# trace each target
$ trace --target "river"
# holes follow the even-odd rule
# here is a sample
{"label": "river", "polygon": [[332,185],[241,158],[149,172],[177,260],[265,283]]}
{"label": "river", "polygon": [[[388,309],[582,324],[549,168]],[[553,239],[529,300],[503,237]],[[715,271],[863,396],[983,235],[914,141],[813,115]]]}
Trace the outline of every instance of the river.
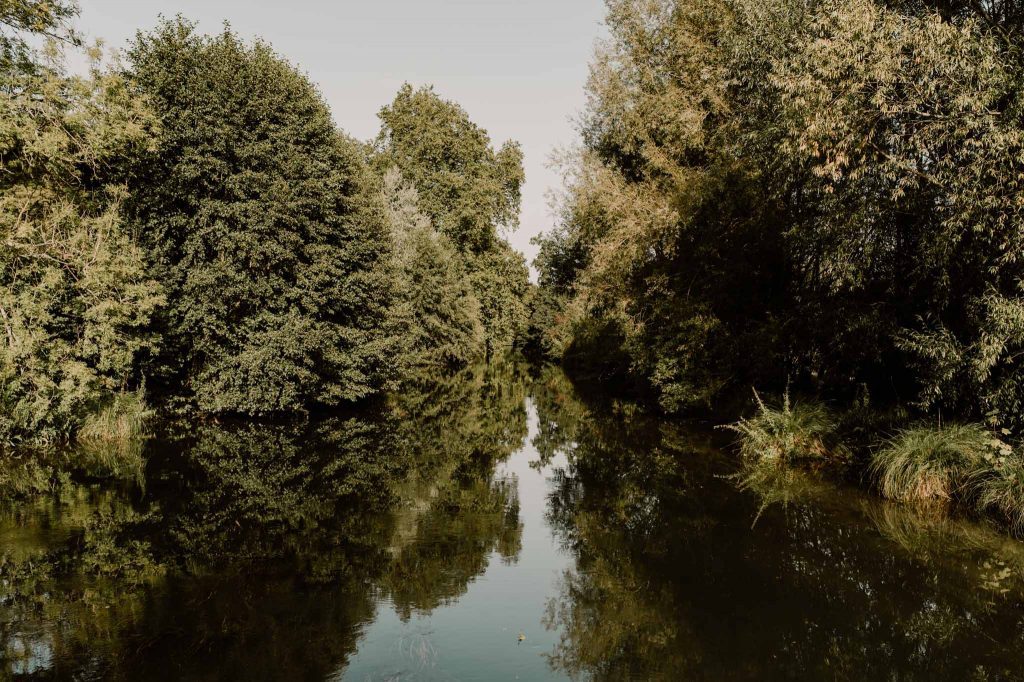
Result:
{"label": "river", "polygon": [[522,366],[500,365],[410,387],[370,410],[288,424],[194,422],[161,425],[145,444],[84,448],[5,460],[0,476],[0,677],[13,679],[228,680],[750,680],[755,679],[1024,680],[1024,552],[1020,543],[981,522],[952,518],[941,510],[894,506],[858,489],[795,473],[741,487],[727,436],[706,424],[661,420],[628,403],[582,394],[556,369],[531,376]]}

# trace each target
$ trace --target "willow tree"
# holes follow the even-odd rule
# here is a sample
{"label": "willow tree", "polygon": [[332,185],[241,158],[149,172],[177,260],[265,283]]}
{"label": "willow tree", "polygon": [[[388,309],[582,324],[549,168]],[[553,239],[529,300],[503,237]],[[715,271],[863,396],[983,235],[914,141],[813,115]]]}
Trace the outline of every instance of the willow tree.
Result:
{"label": "willow tree", "polygon": [[261,42],[246,44],[228,30],[211,37],[196,34],[193,25],[179,18],[137,36],[128,53],[132,82],[150,99],[165,129],[157,152],[139,158],[132,172],[131,216],[139,238],[148,250],[152,273],[167,286],[169,305],[161,323],[167,340],[157,375],[164,390],[192,400],[204,411],[258,414],[300,409],[313,404],[331,405],[372,395],[387,378],[388,341],[382,330],[391,295],[387,231],[360,145],[336,131],[326,104],[304,75]]}
{"label": "willow tree", "polygon": [[121,217],[123,190],[112,181],[113,171],[124,159],[152,146],[154,117],[119,76],[101,67],[96,59],[88,76],[70,76],[64,71],[59,44],[51,44],[43,54],[30,50],[25,32],[46,33],[70,42],[64,23],[73,9],[66,3],[7,2],[0,5],[0,22],[7,30],[0,41],[0,326],[0,443],[63,440],[75,435],[96,414],[110,407],[120,412],[129,403],[137,416],[142,407],[134,391],[141,387],[140,360],[152,352],[156,340],[149,328],[150,318],[163,301],[158,284],[146,275],[143,256],[128,234]]}
{"label": "willow tree", "polygon": [[465,111],[456,103],[442,99],[430,88],[414,89],[406,83],[391,104],[380,110],[381,130],[376,141],[377,163],[381,168],[396,167],[418,192],[420,209],[430,220],[435,229],[447,236],[457,248],[473,281],[475,294],[482,306],[486,348],[489,353],[503,352],[520,342],[526,326],[525,296],[529,273],[522,257],[509,247],[502,235],[517,226],[524,176],[521,151],[517,143],[507,142],[498,151],[494,150],[487,132],[472,122]]}

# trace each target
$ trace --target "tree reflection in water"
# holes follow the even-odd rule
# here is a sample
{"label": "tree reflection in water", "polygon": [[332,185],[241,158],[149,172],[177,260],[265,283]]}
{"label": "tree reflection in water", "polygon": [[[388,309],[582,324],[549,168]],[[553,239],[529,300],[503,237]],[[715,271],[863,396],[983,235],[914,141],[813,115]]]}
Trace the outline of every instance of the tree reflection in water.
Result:
{"label": "tree reflection in water", "polygon": [[540,426],[535,444],[543,459],[564,452],[568,464],[555,471],[548,515],[563,545],[571,551],[576,565],[564,574],[559,592],[549,603],[546,624],[562,634],[550,657],[551,667],[574,677],[601,679],[1018,679],[1024,667],[1022,603],[1024,559],[1020,544],[973,522],[951,519],[865,497],[862,493],[808,480],[765,480],[738,490],[733,461],[712,447],[707,427],[666,424],[618,406],[586,404],[558,372],[550,372],[535,383]]}
{"label": "tree reflection in water", "polygon": [[[1024,668],[1023,552],[1020,544],[978,523],[950,518],[936,509],[898,507],[849,489],[794,475],[737,479],[736,460],[707,425],[659,421],[627,403],[594,401],[552,369],[529,381],[518,366],[504,364],[439,381],[421,380],[361,415],[337,415],[288,424],[206,423],[171,426],[144,447],[3,459],[0,476],[0,677],[28,679],[322,679],[343,674],[365,650],[409,662],[395,668],[364,660],[365,669],[391,674],[441,673],[440,654],[448,670],[484,675],[482,654],[451,634],[437,638],[425,616],[446,607],[472,607],[456,625],[496,630],[472,641],[500,658],[510,679],[515,662],[544,653],[552,676],[604,679],[1016,679]],[[517,480],[498,465],[523,450],[530,402],[537,415],[532,441],[537,485],[547,485],[544,517],[521,514]],[[553,649],[533,629],[521,644],[515,632],[535,625],[490,613],[508,591],[508,599],[547,602],[544,623],[552,632]],[[399,626],[376,631],[397,639],[369,644],[384,613]],[[488,589],[463,595],[493,562]],[[543,576],[558,565],[554,588]]]}
{"label": "tree reflection in water", "polygon": [[0,600],[0,654],[5,676],[143,679],[323,679],[350,656],[383,593],[403,616],[430,610],[457,597],[484,568],[493,549],[512,562],[521,546],[515,485],[494,476],[495,465],[521,446],[526,434],[525,377],[514,365],[471,370],[442,382],[420,380],[368,415],[326,418],[298,424],[206,424],[171,426],[146,448],[111,454],[106,465],[69,454],[45,459],[7,459],[8,496],[1,516],[3,590]]}

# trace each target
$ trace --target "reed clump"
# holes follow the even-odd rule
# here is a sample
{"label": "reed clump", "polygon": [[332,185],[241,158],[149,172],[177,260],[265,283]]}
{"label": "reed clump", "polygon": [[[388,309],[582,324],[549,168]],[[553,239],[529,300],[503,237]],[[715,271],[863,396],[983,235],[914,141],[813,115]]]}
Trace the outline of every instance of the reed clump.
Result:
{"label": "reed clump", "polygon": [[109,402],[85,418],[77,436],[78,441],[85,444],[128,443],[139,441],[147,436],[147,422],[152,414],[146,403],[142,391],[118,394]]}
{"label": "reed clump", "polygon": [[830,411],[821,403],[803,403],[791,401],[787,391],[784,395],[780,406],[774,407],[767,405],[755,390],[754,394],[758,409],[754,416],[742,419],[724,427],[738,434],[738,444],[744,460],[747,464],[783,466],[791,466],[799,462],[822,462],[845,459],[845,448],[834,443],[837,423]]}
{"label": "reed clump", "polygon": [[1024,456],[1018,448],[1010,451],[1002,451],[987,458],[984,465],[979,467],[973,472],[969,482],[977,509],[983,512],[995,514],[1003,519],[1015,534],[1024,534]]}
{"label": "reed clump", "polygon": [[857,437],[859,420],[835,415],[821,403],[792,401],[786,392],[778,406],[768,405],[755,390],[756,414],[723,427],[736,433],[744,466],[736,477],[741,488],[756,491],[765,499],[785,502],[791,498],[791,480],[785,473],[797,468],[818,469],[856,464],[866,466],[867,477],[882,496],[895,502],[945,506],[955,504],[999,519],[1015,534],[1024,536],[1024,448],[1008,443],[1009,430],[996,431],[978,423],[934,425],[921,424],[897,429],[893,435],[882,440]]}

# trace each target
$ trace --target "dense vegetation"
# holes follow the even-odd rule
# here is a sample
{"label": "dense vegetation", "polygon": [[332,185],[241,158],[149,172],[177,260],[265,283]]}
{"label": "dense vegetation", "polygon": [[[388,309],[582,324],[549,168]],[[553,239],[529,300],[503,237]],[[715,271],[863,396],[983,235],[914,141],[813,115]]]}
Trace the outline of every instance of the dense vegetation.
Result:
{"label": "dense vegetation", "polygon": [[[1024,180],[1024,104],[1019,11],[1014,3],[950,3],[831,0],[809,4],[787,0],[607,0],[610,39],[599,49],[591,69],[581,146],[568,160],[559,227],[539,239],[540,290],[531,300],[533,346],[582,375],[601,377],[650,396],[668,413],[728,405],[751,388],[825,398],[854,413],[838,417],[831,437],[843,455],[824,447],[816,432],[822,414],[764,407],[753,421],[738,423],[745,451],[758,450],[757,461],[846,461],[851,438],[856,460],[874,471],[881,489],[895,497],[931,497],[934,489],[1003,513],[1016,525],[1024,509],[1023,456],[1008,444],[1024,430],[1024,316],[1022,219]],[[939,461],[958,462],[938,480],[892,483],[905,477],[908,457],[926,472]],[[945,459],[925,432],[931,430],[955,452]],[[941,427],[949,420],[978,421],[986,427]],[[871,425],[863,418],[868,410],[880,411]],[[900,434],[884,443],[886,425]],[[902,429],[917,418],[926,425]]]}
{"label": "dense vegetation", "polygon": [[[157,342],[151,326],[154,311],[164,303],[162,289],[147,271],[144,252],[131,238],[122,210],[126,191],[113,179],[118,160],[152,146],[156,118],[133,93],[122,75],[94,66],[87,77],[65,75],[58,50],[50,49],[42,58],[32,53],[17,33],[5,33],[0,46],[0,272],[0,444],[27,438],[38,441],[62,440],[113,404],[115,396],[137,389],[137,363]],[[25,26],[73,40],[63,23],[71,10],[62,3],[4,3],[0,23],[17,28]]]}
{"label": "dense vegetation", "polygon": [[315,85],[265,43],[244,41],[228,29],[216,36],[203,36],[185,19],[168,20],[136,36],[122,63],[104,63],[97,48],[88,76],[73,75],[63,64],[63,53],[81,44],[71,24],[78,10],[75,3],[14,0],[0,4],[0,164],[0,444],[61,441],[79,437],[111,438],[136,433],[148,405],[211,414],[267,415],[301,413],[374,397],[422,367],[458,369],[481,357],[502,354],[519,345],[525,328],[526,267],[501,234],[516,225],[523,174],[521,152],[513,142],[495,152],[486,133],[459,107],[426,89],[403,88],[381,113],[382,131],[375,144],[361,144],[339,131]]}
{"label": "dense vegetation", "polygon": [[1020,427],[1024,394],[1019,359],[1024,319],[1020,286],[1024,250],[1020,228],[1024,138],[1018,18],[1013,5],[835,0],[807,4],[782,0],[609,0],[608,24],[612,35],[592,65],[580,150],[567,166],[568,185],[559,228],[542,238],[538,269],[546,293],[535,313],[551,321],[537,343],[551,353],[599,374],[623,377],[654,394],[665,410],[675,412],[714,401],[732,389],[792,387],[881,405],[897,403]]}
{"label": "dense vegetation", "polygon": [[387,266],[387,233],[374,198],[373,183],[359,146],[336,131],[326,106],[306,78],[261,43],[246,45],[229,32],[212,38],[197,35],[192,26],[178,19],[138,37],[128,53],[131,79],[164,126],[155,152],[137,157],[128,169],[131,225],[148,255],[151,272],[164,286],[169,303],[161,312],[162,354],[151,370],[163,387],[175,387],[206,411],[256,414],[296,410],[315,402],[329,405],[366,396],[378,389],[387,376],[383,369],[389,349],[385,322],[392,293]]}
{"label": "dense vegetation", "polygon": [[181,17],[137,34],[121,64],[92,49],[89,73],[75,76],[63,64],[63,52],[80,48],[73,1],[11,0],[0,5],[0,186],[0,444],[119,440],[137,434],[153,408],[222,416],[303,414],[378,397],[424,369],[446,372],[526,347],[575,371],[652,398],[667,414],[708,407],[728,410],[752,387],[787,398],[735,424],[745,462],[758,470],[850,465],[892,499],[964,502],[1024,529],[1024,373],[1024,244],[1019,227],[1024,209],[1024,116],[1021,17],[1014,6],[861,0],[607,0],[609,35],[592,64],[579,148],[567,155],[558,226],[538,240],[539,287],[529,285],[524,259],[504,239],[517,224],[523,179],[522,151],[514,141],[497,147],[461,107],[425,87],[404,86],[380,112],[376,139],[359,143],[338,130],[315,84],[265,43],[245,41],[228,29],[209,37]]}
{"label": "dense vegetation", "polygon": [[433,226],[456,246],[480,307],[484,330],[485,351],[489,355],[510,350],[524,334],[527,317],[524,301],[528,285],[528,273],[523,257],[511,249],[501,234],[517,225],[520,205],[520,188],[524,180],[521,151],[516,143],[508,143],[495,153],[486,132],[471,122],[460,106],[440,98],[429,88],[414,90],[406,84],[391,104],[380,111],[382,127],[375,144],[379,168],[396,167],[419,193],[419,208]]}

